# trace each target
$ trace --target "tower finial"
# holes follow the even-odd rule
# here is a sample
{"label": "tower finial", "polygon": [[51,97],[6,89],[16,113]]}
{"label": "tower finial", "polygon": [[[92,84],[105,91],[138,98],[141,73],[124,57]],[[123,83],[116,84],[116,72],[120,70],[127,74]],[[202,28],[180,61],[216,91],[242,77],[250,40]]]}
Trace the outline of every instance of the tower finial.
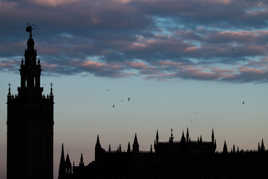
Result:
{"label": "tower finial", "polygon": [[84,160],[82,152],[81,154],[79,166],[81,167],[84,167]]}
{"label": "tower finial", "polygon": [[9,82],[8,87],[9,85],[8,92],[9,97],[11,94],[11,84]]}
{"label": "tower finial", "polygon": [[173,133],[173,129],[171,127],[171,135],[169,141],[170,142],[172,143],[174,138]]}
{"label": "tower finial", "polygon": [[228,153],[228,150],[226,141],[225,139],[223,149],[223,153],[226,154]]}
{"label": "tower finial", "polygon": [[181,143],[185,143],[185,138],[184,131],[182,131],[181,142]]}
{"label": "tower finial", "polygon": [[34,41],[32,37],[32,31],[33,29],[31,25],[28,25],[26,28],[26,32],[29,32],[29,38],[27,42],[28,51],[29,50],[34,50]]}
{"label": "tower finial", "polygon": [[211,141],[213,144],[215,141],[214,129],[212,128]]}
{"label": "tower finial", "polygon": [[32,26],[30,25],[29,24],[26,28],[26,32],[29,32],[29,37],[32,38]]}
{"label": "tower finial", "polygon": [[265,150],[265,148],[263,139],[262,137],[261,144],[261,151],[264,152]]}
{"label": "tower finial", "polygon": [[50,94],[52,97],[53,93],[53,83],[51,81],[50,86]]}

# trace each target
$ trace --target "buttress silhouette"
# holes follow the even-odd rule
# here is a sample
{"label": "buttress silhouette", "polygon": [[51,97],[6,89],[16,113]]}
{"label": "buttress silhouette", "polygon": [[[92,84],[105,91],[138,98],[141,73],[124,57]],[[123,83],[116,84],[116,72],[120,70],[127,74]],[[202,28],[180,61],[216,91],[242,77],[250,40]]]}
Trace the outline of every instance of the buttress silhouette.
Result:
{"label": "buttress silhouette", "polygon": [[95,147],[95,160],[86,165],[84,163],[84,158],[82,154],[80,160],[79,165],[71,164],[69,155],[65,158],[63,144],[62,147],[59,174],[58,179],[105,179],[109,178],[118,179],[168,179],[172,178],[185,179],[223,179],[235,178],[248,179],[259,178],[262,176],[267,176],[266,167],[265,163],[267,162],[268,154],[265,148],[263,140],[258,146],[258,151],[245,151],[233,148],[229,153],[226,141],[225,140],[222,152],[216,152],[216,140],[212,129],[211,141],[203,141],[202,136],[198,137],[196,141],[191,139],[188,128],[187,127],[186,137],[182,131],[181,140],[174,141],[173,130],[168,141],[160,141],[158,130],[156,133],[154,144],[154,152],[151,144],[150,151],[140,151],[137,134],[135,134],[132,150],[129,142],[126,152],[122,151],[121,144],[117,150],[112,151],[110,144],[108,150],[102,148],[99,135],[97,137],[97,141]]}
{"label": "buttress silhouette", "polygon": [[54,126],[53,117],[53,107],[54,102],[52,88],[50,90],[50,94],[46,96],[42,95],[43,89],[40,85],[41,68],[40,61],[37,61],[37,52],[34,47],[35,43],[32,37],[32,26],[27,26],[26,30],[29,34],[29,38],[27,42],[27,48],[24,55],[24,60],[22,59],[20,67],[20,74],[21,80],[20,87],[18,87],[18,94],[15,95],[11,94],[10,84],[7,99],[7,179],[23,178],[28,179],[53,179],[53,124]]}

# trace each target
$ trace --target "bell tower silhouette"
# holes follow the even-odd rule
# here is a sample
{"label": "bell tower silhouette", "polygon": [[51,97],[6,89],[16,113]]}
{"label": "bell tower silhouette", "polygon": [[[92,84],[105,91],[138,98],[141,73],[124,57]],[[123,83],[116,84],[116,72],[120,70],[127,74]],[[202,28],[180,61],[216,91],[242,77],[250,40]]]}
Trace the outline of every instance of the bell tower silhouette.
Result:
{"label": "bell tower silhouette", "polygon": [[18,94],[12,96],[10,86],[7,97],[7,179],[21,178],[34,179],[53,179],[53,144],[54,122],[53,118],[54,108],[54,98],[51,84],[50,94],[46,96],[42,95],[43,89],[40,85],[41,68],[40,61],[37,61],[37,52],[34,46],[34,41],[32,37],[32,27],[27,25],[26,30],[29,34],[29,38],[27,42],[27,48],[24,54],[24,60],[21,61],[20,70],[21,82],[18,88]]}

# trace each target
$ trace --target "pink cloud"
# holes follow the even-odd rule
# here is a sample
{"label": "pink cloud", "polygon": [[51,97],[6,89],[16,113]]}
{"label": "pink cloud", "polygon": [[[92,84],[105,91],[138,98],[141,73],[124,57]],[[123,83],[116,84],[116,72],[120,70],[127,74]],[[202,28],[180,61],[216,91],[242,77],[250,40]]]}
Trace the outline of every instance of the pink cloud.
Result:
{"label": "pink cloud", "polygon": [[249,73],[266,74],[265,73],[267,72],[261,69],[247,67],[243,66],[245,67],[240,67],[239,70],[240,72]]}
{"label": "pink cloud", "polygon": [[68,4],[76,2],[78,2],[81,0],[28,0],[39,5],[54,7],[61,5]]}
{"label": "pink cloud", "polygon": [[148,68],[148,64],[147,66],[144,62],[129,62],[127,63],[130,67],[140,69],[147,69]]}
{"label": "pink cloud", "polygon": [[90,60],[89,60],[82,62],[80,65],[83,67],[89,68],[102,69],[116,70],[120,70],[122,67],[122,65],[118,63],[119,64],[114,64],[99,62],[94,61]]}
{"label": "pink cloud", "polygon": [[1,10],[5,10],[9,9],[14,8],[18,5],[16,4],[18,3],[14,2],[0,1],[0,8]]}
{"label": "pink cloud", "polygon": [[160,65],[171,66],[175,66],[182,65],[184,64],[180,62],[176,62],[168,60],[163,60],[159,62]]}
{"label": "pink cloud", "polygon": [[47,69],[55,69],[59,66],[57,64],[47,63],[43,63],[41,64],[42,68]]}
{"label": "pink cloud", "polygon": [[213,72],[222,74],[223,73],[234,73],[234,70],[230,69],[224,69],[217,67],[212,67],[211,70]]}
{"label": "pink cloud", "polygon": [[190,46],[192,47],[188,47],[183,50],[186,52],[192,52],[198,50],[199,48],[195,46]]}
{"label": "pink cloud", "polygon": [[7,60],[4,60],[0,61],[0,70],[3,70],[1,69],[6,70],[13,69],[17,68],[17,67],[19,64],[19,62],[11,59]]}
{"label": "pink cloud", "polygon": [[94,67],[99,68],[107,66],[106,65],[106,64],[99,62],[91,61],[89,60],[84,62],[83,61],[82,66],[87,67]]}

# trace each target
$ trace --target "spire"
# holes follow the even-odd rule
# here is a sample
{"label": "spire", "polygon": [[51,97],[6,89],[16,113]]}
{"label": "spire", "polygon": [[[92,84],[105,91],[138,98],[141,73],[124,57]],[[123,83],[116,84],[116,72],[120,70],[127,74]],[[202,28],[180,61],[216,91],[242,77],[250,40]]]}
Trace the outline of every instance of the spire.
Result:
{"label": "spire", "polygon": [[26,27],[26,32],[29,32],[29,38],[27,42],[27,47],[29,50],[33,50],[34,48],[34,41],[32,37],[32,25],[31,27],[30,25]]}
{"label": "spire", "polygon": [[64,144],[62,144],[61,156],[59,168],[59,174],[58,179],[60,179],[64,178],[66,173],[65,174],[66,167],[64,153]]}
{"label": "spire", "polygon": [[262,137],[261,146],[261,152],[264,152],[265,150],[265,148],[263,139]]}
{"label": "spire", "polygon": [[133,145],[133,152],[139,152],[139,146],[136,132],[135,135]]}
{"label": "spire", "polygon": [[[27,47],[24,54],[24,60],[21,61],[20,70],[21,81],[21,85],[19,89],[18,88],[19,95],[28,96],[32,96],[36,98],[38,101],[42,96],[43,87],[42,89],[40,86],[41,66],[39,60],[37,64],[37,52],[34,47],[34,41],[32,37],[32,26],[27,26],[25,31],[29,33],[29,38],[27,42]],[[30,99],[35,99],[31,97],[30,97]]]}
{"label": "spire", "polygon": [[69,175],[72,171],[72,166],[70,158],[68,153],[67,152],[66,163],[66,170]]}
{"label": "spire", "polygon": [[134,143],[134,144],[138,144],[137,134],[135,132]]}
{"label": "spire", "polygon": [[159,142],[159,137],[158,130],[156,132],[156,142],[155,140],[156,144]]}
{"label": "spire", "polygon": [[8,87],[9,85],[8,92],[8,96],[11,96],[11,84],[9,82]]}
{"label": "spire", "polygon": [[99,136],[100,135],[97,135],[97,139],[95,147],[95,149],[100,149],[101,147]]}
{"label": "spire", "polygon": [[95,160],[96,162],[100,160],[99,159],[103,158],[102,157],[102,153],[106,152],[105,151],[101,146],[100,142],[99,135],[97,135],[97,140],[95,146]]}
{"label": "spire", "polygon": [[185,143],[186,138],[185,140],[185,138],[184,131],[182,131],[181,142],[181,143]]}
{"label": "spire", "polygon": [[233,147],[232,152],[235,153],[236,149],[235,150],[235,145],[233,145]]}
{"label": "spire", "polygon": [[214,143],[215,139],[214,133],[214,129],[212,129],[211,140],[212,143]]}
{"label": "spire", "polygon": [[50,96],[53,96],[53,83],[50,83]]}
{"label": "spire", "polygon": [[66,165],[69,166],[70,166],[71,162],[70,158],[68,153],[67,152],[66,161]]}
{"label": "spire", "polygon": [[111,152],[111,145],[109,143],[109,146],[108,151]]}
{"label": "spire", "polygon": [[117,152],[122,152],[122,148],[120,143],[117,150]]}
{"label": "spire", "polygon": [[228,152],[226,141],[224,141],[223,152],[225,154],[229,153]]}
{"label": "spire", "polygon": [[82,152],[81,154],[79,166],[81,167],[84,167],[84,160]]}
{"label": "spire", "polygon": [[172,143],[173,143],[174,138],[173,133],[173,129],[171,127],[171,135],[169,139],[169,142]]}
{"label": "spire", "polygon": [[131,150],[130,142],[128,142],[128,146],[127,151],[128,153],[132,151]]}
{"label": "spire", "polygon": [[29,32],[29,38],[32,38],[32,26],[30,25],[29,24],[26,28],[26,32]]}
{"label": "spire", "polygon": [[186,141],[189,142],[190,140],[189,133],[189,129],[187,127],[186,137]]}

